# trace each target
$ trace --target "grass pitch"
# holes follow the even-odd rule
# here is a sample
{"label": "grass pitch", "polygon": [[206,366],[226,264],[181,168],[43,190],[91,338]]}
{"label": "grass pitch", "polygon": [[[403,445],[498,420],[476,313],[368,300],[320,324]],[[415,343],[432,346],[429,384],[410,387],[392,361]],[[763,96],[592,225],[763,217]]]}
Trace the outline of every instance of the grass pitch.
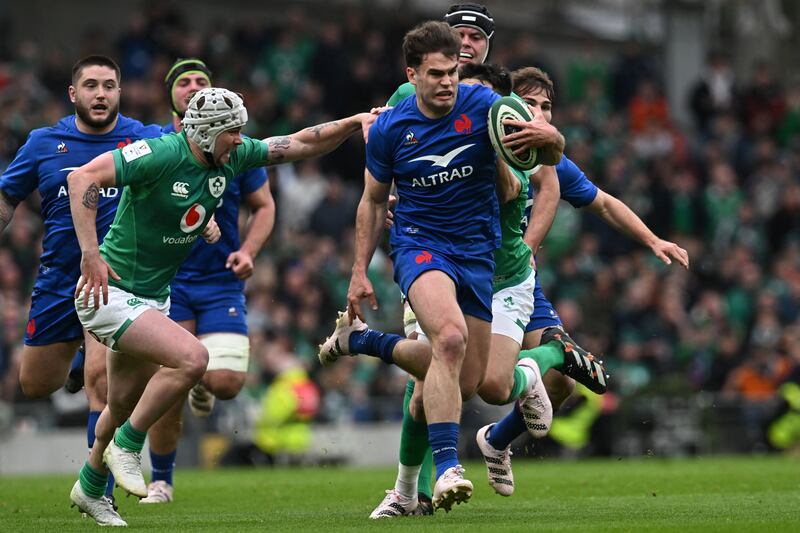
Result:
{"label": "grass pitch", "polygon": [[[687,460],[635,459],[578,461],[518,460],[515,465],[516,493],[508,499],[495,495],[487,483],[483,464],[467,464],[467,476],[477,487],[471,501],[447,514],[438,511],[433,517],[412,517],[370,521],[367,516],[393,482],[395,469],[316,468],[312,469],[247,469],[204,471],[177,471],[175,503],[163,505],[140,506],[134,498],[119,496],[120,512],[132,528],[167,531],[307,531],[398,530],[410,528],[421,531],[629,531],[633,532],[746,531],[759,532],[800,531],[800,458],[770,457],[704,458]],[[0,478],[0,532],[32,531],[67,532],[95,529],[94,523],[69,507],[69,492],[76,476]]]}

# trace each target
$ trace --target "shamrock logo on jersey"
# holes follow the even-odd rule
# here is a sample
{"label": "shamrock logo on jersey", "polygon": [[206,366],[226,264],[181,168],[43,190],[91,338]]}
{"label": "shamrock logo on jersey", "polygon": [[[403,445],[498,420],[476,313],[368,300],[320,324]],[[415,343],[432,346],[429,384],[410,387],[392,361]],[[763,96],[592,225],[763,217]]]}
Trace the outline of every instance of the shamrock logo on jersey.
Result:
{"label": "shamrock logo on jersey", "polygon": [[209,179],[208,183],[210,192],[214,198],[218,198],[224,193],[226,184],[226,178],[223,176],[217,176]]}

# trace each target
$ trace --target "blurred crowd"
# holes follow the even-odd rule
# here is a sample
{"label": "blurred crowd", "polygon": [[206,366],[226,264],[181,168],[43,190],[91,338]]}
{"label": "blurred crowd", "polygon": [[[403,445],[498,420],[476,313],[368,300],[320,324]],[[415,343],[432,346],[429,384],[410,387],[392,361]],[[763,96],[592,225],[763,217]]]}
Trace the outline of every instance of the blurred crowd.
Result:
{"label": "blurred crowd", "polygon": [[[780,386],[800,373],[800,96],[800,81],[765,64],[754,64],[746,75],[735,74],[723,53],[711,53],[704,74],[684,97],[694,123],[681,127],[664,95],[664,75],[655,50],[630,42],[609,59],[589,51],[565,61],[543,54],[532,36],[523,33],[502,41],[502,25],[489,60],[513,68],[538,64],[557,82],[553,121],[567,138],[567,153],[599,187],[623,200],[659,235],[689,250],[691,269],[662,265],[649,251],[591,216],[563,206],[537,260],[542,285],[577,341],[604,359],[613,377],[613,392],[623,400],[657,392],[688,395],[703,390],[744,402],[746,429],[755,431],[768,420]],[[189,32],[178,14],[154,2],[153,8],[131,19],[126,32],[115,42],[97,28],[82,35],[79,53],[106,53],[117,59],[123,71],[121,112],[145,122],[166,123],[170,117],[162,78],[175,57],[203,57],[214,73],[214,83],[242,92],[251,118],[245,132],[256,137],[290,133],[310,124],[367,109],[384,102],[404,78],[399,48],[402,35],[416,21],[405,15],[375,18],[361,10],[332,21],[293,7],[277,25],[254,21],[233,28],[221,22],[206,32]],[[363,142],[355,137],[336,152],[319,160],[269,169],[277,209],[277,226],[246,286],[253,353],[248,395],[256,396],[290,360],[306,368],[321,392],[316,418],[320,421],[399,420],[404,375],[372,358],[346,359],[324,371],[316,362],[315,352],[344,304],[352,261],[353,229],[363,174]],[[66,90],[74,57],[31,40],[0,47],[0,169],[5,168],[31,129],[49,125],[71,111]],[[22,401],[15,370],[38,258],[42,227],[35,198],[18,207],[12,224],[0,238],[0,393],[5,401]],[[369,316],[371,325],[400,332],[402,327],[399,293],[392,280],[392,265],[381,249],[370,269],[382,308]]]}

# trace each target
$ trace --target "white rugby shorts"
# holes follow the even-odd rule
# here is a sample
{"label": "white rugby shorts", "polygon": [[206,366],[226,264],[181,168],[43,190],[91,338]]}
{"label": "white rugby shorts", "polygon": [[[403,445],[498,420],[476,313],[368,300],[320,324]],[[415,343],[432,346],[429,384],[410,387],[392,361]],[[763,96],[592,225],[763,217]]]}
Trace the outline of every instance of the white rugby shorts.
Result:
{"label": "white rugby shorts", "polygon": [[512,338],[521,346],[526,327],[534,308],[535,270],[524,280],[520,284],[505,288],[493,294],[492,303],[492,312],[493,316],[491,330],[493,334],[498,334]]}
{"label": "white rugby shorts", "polygon": [[[528,277],[519,284],[505,288],[493,294],[492,303],[492,315],[491,332],[509,337],[516,341],[521,347],[526,327],[534,310],[534,291],[536,274],[533,270]],[[413,327],[418,334],[418,340],[428,340],[414,316]],[[409,320],[405,315],[404,321]],[[414,313],[408,308],[409,312]]]}
{"label": "white rugby shorts", "polygon": [[94,297],[90,294],[88,306],[83,307],[83,292],[75,301],[77,314],[84,328],[102,343],[114,351],[117,351],[117,341],[128,328],[141,314],[150,309],[154,309],[168,316],[170,304],[169,297],[162,304],[155,300],[137,296],[118,287],[108,286],[108,304],[102,304],[102,295],[99,310],[93,307]]}

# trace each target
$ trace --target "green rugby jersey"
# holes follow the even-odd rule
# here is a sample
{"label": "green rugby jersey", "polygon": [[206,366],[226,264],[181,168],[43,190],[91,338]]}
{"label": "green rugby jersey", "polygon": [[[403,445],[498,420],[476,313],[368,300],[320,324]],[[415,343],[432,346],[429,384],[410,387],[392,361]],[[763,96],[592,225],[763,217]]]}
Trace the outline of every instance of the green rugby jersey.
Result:
{"label": "green rugby jersey", "polygon": [[267,145],[261,141],[247,138],[231,154],[229,162],[220,168],[206,168],[192,155],[185,133],[176,133],[153,139],[141,140],[112,152],[116,171],[116,186],[123,190],[115,218],[100,248],[101,255],[120,277],[119,281],[109,279],[109,283],[136,295],[163,301],[168,297],[170,283],[215,210],[227,186],[235,176],[249,169],[263,165],[267,155]]}
{"label": "green rugby jersey", "polygon": [[[502,240],[501,246],[495,253],[496,266],[493,281],[493,292],[497,292],[505,288],[519,284],[529,276],[532,270],[530,265],[531,249],[524,241],[521,225],[528,199],[528,193],[530,177],[539,167],[535,167],[533,171],[521,171],[508,166],[521,183],[520,193],[516,199],[500,205],[500,220]],[[511,96],[526,104],[517,94],[512,92]]]}
{"label": "green rugby jersey", "polygon": [[512,172],[520,182],[520,190],[518,196],[513,200],[500,205],[500,222],[502,239],[501,247],[496,250],[494,257],[496,265],[493,280],[493,292],[497,292],[505,288],[519,284],[529,276],[532,270],[530,263],[531,251],[528,245],[524,242],[520,222],[523,218],[528,198],[528,188],[531,171],[521,171],[511,168]]}

